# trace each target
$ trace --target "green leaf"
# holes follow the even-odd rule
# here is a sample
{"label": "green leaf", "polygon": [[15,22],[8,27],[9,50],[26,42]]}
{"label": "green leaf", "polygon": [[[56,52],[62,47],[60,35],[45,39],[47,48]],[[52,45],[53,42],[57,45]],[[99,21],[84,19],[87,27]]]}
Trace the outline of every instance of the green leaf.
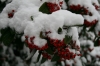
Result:
{"label": "green leaf", "polygon": [[0,31],[2,35],[4,35],[8,32],[6,31],[9,31],[9,28],[8,27],[4,29],[0,29],[2,30]]}
{"label": "green leaf", "polygon": [[8,46],[9,45],[10,45],[13,40],[13,36],[12,36],[8,33],[9,34],[5,34],[2,39],[3,43]]}
{"label": "green leaf", "polygon": [[39,60],[41,56],[41,51],[39,54],[36,62],[39,62]]}
{"label": "green leaf", "polygon": [[65,35],[64,41],[67,45],[70,41],[71,43],[72,37],[72,36]]}
{"label": "green leaf", "polygon": [[55,65],[56,66],[62,66],[61,62],[59,61],[57,61]]}
{"label": "green leaf", "polygon": [[63,29],[59,27],[58,32],[58,34],[61,34],[62,30]]}
{"label": "green leaf", "polygon": [[9,46],[12,42],[14,38],[15,34],[14,30],[13,30],[8,27],[6,28],[1,30],[2,37],[1,35],[0,41],[2,42],[7,46]]}
{"label": "green leaf", "polygon": [[33,22],[33,16],[30,17]]}
{"label": "green leaf", "polygon": [[41,64],[45,62],[47,59],[43,57],[42,56]]}
{"label": "green leaf", "polygon": [[16,48],[21,50],[21,48],[22,50],[24,46],[24,42],[21,41],[21,39],[22,35],[16,35],[14,40],[13,43],[14,47],[16,47]]}
{"label": "green leaf", "polygon": [[45,37],[43,34],[42,30],[40,33],[40,38],[44,39]]}
{"label": "green leaf", "polygon": [[88,31],[94,31],[97,24],[97,23],[92,26],[90,28]]}
{"label": "green leaf", "polygon": [[95,42],[94,43],[95,48],[97,46],[99,46],[99,38],[100,40],[99,36]]}
{"label": "green leaf", "polygon": [[43,13],[50,14],[50,12],[46,2],[44,3],[43,3],[41,7],[40,6],[39,11]]}
{"label": "green leaf", "polygon": [[3,47],[0,43],[0,55],[3,51]]}
{"label": "green leaf", "polygon": [[44,50],[49,54],[53,54],[53,52],[49,46],[48,49]]}
{"label": "green leaf", "polygon": [[68,1],[70,0],[65,0],[66,4],[68,4]]}
{"label": "green leaf", "polygon": [[54,54],[53,58],[51,59],[52,63],[54,61],[56,61],[60,60],[60,56],[59,58],[58,54]]}
{"label": "green leaf", "polygon": [[36,52],[37,50],[36,49],[32,49],[30,53],[25,60],[28,65],[31,63],[32,59],[32,58]]}

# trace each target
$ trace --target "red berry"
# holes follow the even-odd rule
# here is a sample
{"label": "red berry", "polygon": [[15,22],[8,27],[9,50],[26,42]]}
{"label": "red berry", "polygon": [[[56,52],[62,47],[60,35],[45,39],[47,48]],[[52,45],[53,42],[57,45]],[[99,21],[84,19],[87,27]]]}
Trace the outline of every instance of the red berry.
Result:
{"label": "red berry", "polygon": [[51,13],[56,11],[59,10],[60,10],[60,8],[58,4],[48,2],[47,5],[48,6]]}
{"label": "red berry", "polygon": [[[28,36],[25,36],[26,39],[25,42],[27,43],[30,49],[44,50],[48,48],[48,44],[45,44],[45,46],[39,47],[35,45],[33,41],[35,37],[31,37],[31,38],[29,38],[29,40],[28,40]],[[30,42],[29,42],[30,41]]]}
{"label": "red berry", "polygon": [[14,14],[15,11],[13,9],[12,12],[8,13],[8,18],[12,18]]}

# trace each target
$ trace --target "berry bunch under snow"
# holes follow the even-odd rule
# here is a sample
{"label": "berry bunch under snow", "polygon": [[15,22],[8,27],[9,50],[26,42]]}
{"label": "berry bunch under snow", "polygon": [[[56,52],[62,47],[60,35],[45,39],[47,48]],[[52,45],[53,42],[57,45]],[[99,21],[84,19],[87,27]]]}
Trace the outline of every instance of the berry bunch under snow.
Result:
{"label": "berry bunch under snow", "polygon": [[[100,6],[98,2],[98,0],[12,0],[12,2],[8,4],[7,5],[0,14],[0,47],[4,48],[4,53],[0,53],[3,57],[10,61],[15,59],[18,64],[17,66],[24,66],[24,62],[21,60],[26,58],[26,60],[27,61],[29,61],[31,58],[31,62],[26,62],[25,63],[30,66],[36,66],[34,65],[41,66],[48,66],[50,62],[52,64],[49,66],[55,66],[53,65],[59,66],[57,65],[68,66],[81,66],[90,64],[94,61],[91,60],[94,59],[95,61],[94,66],[99,65],[100,59],[99,47],[100,45],[100,13],[99,15]],[[9,50],[8,54],[10,53],[12,56],[13,57],[9,59],[9,55],[6,56],[6,53],[5,53],[8,48]],[[8,65],[6,64],[10,65],[10,62],[5,62],[7,61],[3,59],[5,63],[3,64]],[[27,57],[22,55],[26,53],[28,57]],[[0,2],[4,2],[3,0]],[[94,46],[99,46],[97,47]],[[13,62],[12,65],[14,64]]]}

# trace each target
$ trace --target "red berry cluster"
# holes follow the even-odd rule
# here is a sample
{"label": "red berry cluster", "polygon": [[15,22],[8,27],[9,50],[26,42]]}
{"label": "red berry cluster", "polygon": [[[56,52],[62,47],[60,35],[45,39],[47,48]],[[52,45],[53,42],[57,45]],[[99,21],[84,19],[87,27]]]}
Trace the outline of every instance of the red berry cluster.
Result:
{"label": "red berry cluster", "polygon": [[95,25],[98,21],[99,20],[94,20],[91,22],[87,21],[89,20],[84,20],[84,25],[88,27]]}
{"label": "red berry cluster", "polygon": [[90,48],[89,46],[86,50],[86,48],[83,49],[84,53],[87,53],[89,51],[90,52],[95,48]]}
{"label": "red berry cluster", "polygon": [[62,6],[63,2],[62,0],[60,3],[59,1],[60,8]]}
{"label": "red berry cluster", "polygon": [[94,3],[93,4],[96,10],[99,10],[100,8],[100,6],[99,6]]}
{"label": "red berry cluster", "polygon": [[60,10],[60,6],[57,4],[48,2],[47,5],[50,11],[50,13],[54,12],[58,10]]}
{"label": "red berry cluster", "polygon": [[69,8],[76,11],[81,10],[82,6],[81,8],[81,5],[77,4],[79,5],[70,5]]}
{"label": "red berry cluster", "polygon": [[45,32],[46,35],[52,32],[50,31]]}
{"label": "red berry cluster", "polygon": [[89,48],[87,49],[91,52],[93,49],[94,48]]}
{"label": "red berry cluster", "polygon": [[77,44],[76,46],[76,41],[71,41],[70,44],[72,49],[77,49],[75,50],[80,51],[80,48]]}
{"label": "red berry cluster", "polygon": [[63,49],[59,48],[61,49],[58,49],[58,55],[60,56],[61,60],[65,60],[65,59],[69,60],[75,58],[76,54],[72,52],[70,52],[68,48]]}
{"label": "red berry cluster", "polygon": [[[70,51],[70,50],[68,49],[73,47],[70,47],[71,45],[70,43],[70,46],[68,44],[65,44],[64,40],[62,40],[62,41],[57,39],[53,39],[49,38],[50,42],[50,44],[52,44],[55,50],[54,49],[54,53],[57,53],[60,57],[61,60],[67,60],[65,59],[69,60],[72,59],[76,57],[76,54]],[[75,45],[75,48],[78,48],[79,51],[79,46]],[[80,56],[78,53],[77,56]]]}
{"label": "red berry cluster", "polygon": [[44,58],[51,59],[51,56],[47,53],[42,53],[42,55]]}
{"label": "red berry cluster", "polygon": [[78,4],[79,5],[71,5],[67,8],[73,12],[78,13],[84,15],[90,14],[89,13],[89,11],[84,7]]}
{"label": "red berry cluster", "polygon": [[96,55],[97,58],[100,58],[100,55]]}
{"label": "red berry cluster", "polygon": [[8,14],[8,18],[12,18],[14,14],[15,10],[13,10],[9,13]]}
{"label": "red berry cluster", "polygon": [[64,40],[60,41],[62,40],[54,39],[50,39],[50,43],[53,44],[54,47],[58,47],[57,48],[66,46],[66,43],[65,45]]}
{"label": "red berry cluster", "polygon": [[[69,44],[65,44],[64,40],[52,39],[50,37],[49,38],[47,34],[49,33],[52,33],[50,31],[46,32],[47,37],[45,38],[47,40],[47,44],[44,46],[40,48],[40,47],[36,46],[33,41],[35,37],[29,37],[27,36],[25,37],[26,38],[26,42],[28,45],[30,49],[36,49],[42,52],[42,55],[44,58],[51,59],[53,58],[53,55],[57,54],[60,58],[58,61],[60,61],[60,60],[62,61],[62,60],[69,60],[72,59],[76,57],[76,55],[78,56],[80,56],[81,54],[76,54],[76,53],[74,53],[69,50],[70,48],[73,48],[71,47],[72,46],[72,43],[71,42]],[[76,51],[76,48],[79,49],[79,46],[76,45],[75,43],[77,42],[73,42],[73,46]],[[52,52],[52,54],[49,53],[48,51],[45,50],[50,50]],[[79,50],[77,50],[78,52]],[[75,47],[74,46],[75,46]],[[50,49],[51,49],[51,50]]]}
{"label": "red berry cluster", "polygon": [[[35,37],[31,37],[31,38],[29,38],[29,40],[28,40],[28,36],[25,37],[26,38],[26,42],[28,45],[30,49],[44,50],[48,48],[48,44],[45,44],[45,46],[41,47],[36,46],[33,41]],[[30,41],[29,41],[30,40]]]}
{"label": "red berry cluster", "polygon": [[82,56],[82,54],[77,54],[77,56]]}

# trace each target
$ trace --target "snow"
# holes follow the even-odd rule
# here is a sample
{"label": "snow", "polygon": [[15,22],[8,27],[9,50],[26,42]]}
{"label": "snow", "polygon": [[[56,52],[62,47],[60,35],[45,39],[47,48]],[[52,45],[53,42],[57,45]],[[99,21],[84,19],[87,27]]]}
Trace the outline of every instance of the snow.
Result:
{"label": "snow", "polygon": [[[34,20],[33,24],[29,24],[28,27],[27,25],[25,31],[24,29],[24,34],[28,36],[33,36],[38,37],[39,36],[41,31],[51,31],[51,32],[48,36],[54,39],[58,39],[62,40],[64,38],[65,34],[63,34],[59,35],[57,32],[57,31],[59,28],[60,26],[62,28],[64,25],[67,26],[77,25],[78,23],[78,25],[83,24],[83,20],[84,20],[82,16],[77,14],[74,14],[68,11],[64,10],[58,10],[60,11],[53,12],[53,13],[49,15],[45,14],[42,14],[36,17],[36,19],[34,16]],[[77,37],[73,37],[78,39],[78,37],[76,36],[78,36],[76,32],[77,32],[77,28],[76,27],[76,31],[73,35]],[[38,42],[42,42],[40,41],[38,40]],[[72,30],[71,33],[73,33]],[[70,19],[73,18],[75,19]],[[74,28],[73,30],[75,31]]]}
{"label": "snow", "polygon": [[[98,24],[97,24],[95,29],[97,33],[100,31],[100,15],[99,13],[92,4],[94,3],[99,6],[99,4],[97,0],[69,0],[68,4],[71,5],[76,5],[81,4],[79,5],[86,7],[88,11],[92,13],[92,16],[86,15],[81,16],[83,15],[73,13],[67,10],[62,10],[62,9],[52,13],[53,14],[45,14],[41,12],[38,11],[39,7],[44,3],[42,2],[50,2],[58,4],[58,3],[64,1],[62,0],[41,0],[43,1],[37,0],[14,0],[6,6],[0,14],[0,29],[1,29],[5,28],[9,26],[10,28],[14,29],[19,33],[24,33],[24,34],[21,39],[23,40],[21,41],[25,41],[25,36],[32,37],[34,36],[36,38],[33,41],[35,45],[39,46],[40,47],[44,46],[47,42],[46,40],[39,37],[40,36],[40,32],[46,32],[50,31],[51,33],[50,32],[47,36],[53,39],[63,40],[66,34],[70,36],[72,36],[72,40],[76,41],[76,43],[79,47],[81,43],[82,46],[90,45],[89,46],[90,49],[94,49],[90,54],[93,56],[100,55],[100,47],[94,47],[94,45],[93,41],[89,40],[86,40],[86,37],[83,37],[84,39],[79,40],[78,32],[81,32],[79,31],[78,31],[77,27],[72,27],[67,31],[64,30],[63,27],[64,26],[69,26],[82,25],[84,23],[84,19],[85,19],[91,22],[92,21],[96,19],[97,21],[98,19]],[[78,66],[82,66],[81,61],[78,56],[77,58],[76,56],[75,61],[77,61],[75,65]],[[93,40],[95,37],[94,33],[90,32],[87,32],[89,37]],[[30,55],[29,48],[28,49],[25,45],[24,48],[25,49],[21,51],[27,53],[27,55]],[[12,10],[16,11],[14,13],[14,14],[13,18],[8,18],[8,13],[11,13]],[[19,57],[16,57],[16,58],[20,63],[16,66],[24,66],[23,63]],[[71,65],[73,62],[74,64],[73,60],[66,60],[66,64],[67,63]],[[48,61],[44,63],[43,66],[45,65],[46,66],[52,64],[50,61]],[[62,31],[64,31],[60,34],[58,34],[57,30],[60,28],[62,28]],[[63,9],[67,9],[66,3],[64,2],[62,6]],[[77,54],[81,53],[72,49],[69,50]],[[83,56],[82,58],[83,62],[85,63],[87,62],[85,58]],[[5,54],[5,50],[8,48],[5,46],[3,46],[4,49],[3,54]],[[91,58],[89,54],[87,57],[87,58],[90,62],[91,60]],[[11,49],[10,48],[9,50],[12,55],[13,53]],[[33,57],[32,61],[34,61],[37,59]],[[96,62],[96,63],[100,65],[99,62]],[[3,2],[6,0],[0,0]],[[29,66],[35,65],[31,63],[31,65]],[[30,18],[33,17],[33,20]],[[1,32],[0,35],[1,37]],[[14,56],[13,54],[12,56]],[[6,62],[5,64],[7,64]],[[7,65],[9,66],[9,64]]]}
{"label": "snow", "polygon": [[65,36],[65,34],[59,34],[55,32],[52,33],[47,35],[51,38],[54,39],[63,40],[63,39]]}
{"label": "snow", "polygon": [[8,3],[12,1],[13,0],[4,0],[0,0],[1,2],[5,2],[6,1],[6,3]]}
{"label": "snow", "polygon": [[83,57],[81,58],[84,63],[87,63],[87,61],[85,57]]}
{"label": "snow", "polygon": [[99,22],[98,22],[96,27],[95,28],[96,33],[97,35],[100,30],[100,20],[99,18]]}
{"label": "snow", "polygon": [[25,37],[24,34],[21,38],[21,41],[24,42],[25,41]]}
{"label": "snow", "polygon": [[79,56],[76,56],[74,60],[75,60],[75,66],[82,66],[82,64],[81,60]]}
{"label": "snow", "polygon": [[[53,13],[49,15],[45,14],[42,13],[38,11],[38,9],[40,5],[38,5],[36,4],[41,2],[38,0],[39,1],[34,0],[34,1],[23,0],[17,1],[18,0],[13,0],[12,3],[11,3],[6,6],[1,14],[0,19],[1,22],[0,23],[1,28],[6,28],[4,27],[9,26],[13,29],[14,28],[17,32],[22,33],[23,31],[25,36],[26,35],[30,37],[35,36],[34,43],[38,46],[40,47],[46,44],[47,41],[43,39],[39,38],[40,32],[43,31],[51,31],[51,35],[50,33],[49,37],[58,39],[62,40],[63,39],[65,35],[64,33],[60,35],[57,32],[58,28],[61,27],[61,29],[64,25],[67,26],[78,25],[83,24],[84,19],[83,18],[81,15],[72,13],[70,11],[64,10],[60,10]],[[7,13],[11,12],[11,10],[15,10],[15,12],[13,18],[9,19],[7,16]],[[33,21],[31,20],[31,16],[33,16]],[[51,2],[55,2],[54,0],[50,1],[52,0],[49,1]],[[59,0],[61,1],[63,0]],[[57,1],[56,2],[57,4]],[[42,2],[41,3],[42,5]],[[27,4],[28,3],[30,4]]]}
{"label": "snow", "polygon": [[87,36],[91,39],[94,40],[95,38],[95,36],[93,32],[87,32]]}
{"label": "snow", "polygon": [[62,8],[65,9],[67,9],[67,6],[65,5],[67,5],[64,0],[63,1]]}
{"label": "snow", "polygon": [[99,20],[100,16],[99,13],[92,4],[93,3],[97,3],[95,4],[99,6],[99,4],[97,0],[73,0],[75,1],[71,0],[67,3],[69,3],[69,5],[79,5],[80,3],[80,6],[84,6],[88,11],[92,13],[92,16],[87,15],[83,15],[85,19],[88,19],[86,20],[91,21],[95,19]]}
{"label": "snow", "polygon": [[5,55],[6,54],[7,46],[5,46],[2,42],[1,46],[3,46],[3,50],[2,55]]}
{"label": "snow", "polygon": [[42,66],[53,66],[54,64],[54,62],[52,62],[49,60],[44,63],[40,65]]}
{"label": "snow", "polygon": [[90,54],[93,56],[98,56],[96,55],[100,56],[100,47],[94,47],[94,49]]}
{"label": "snow", "polygon": [[0,30],[2,28],[6,28],[8,24],[8,18],[4,18],[6,19],[3,18],[1,19],[0,20]]}
{"label": "snow", "polygon": [[98,20],[98,17],[86,15],[84,15],[84,17],[87,21],[92,22],[94,20]]}
{"label": "snow", "polygon": [[97,61],[94,63],[98,66],[100,65],[100,62],[98,61]]}
{"label": "snow", "polygon": [[79,42],[81,43],[80,44],[83,46],[87,46],[88,45],[90,49],[93,49],[94,47],[94,43],[90,40],[83,40]]}
{"label": "snow", "polygon": [[4,2],[6,0],[1,0],[1,2]]}
{"label": "snow", "polygon": [[66,64],[67,64],[72,66],[73,60],[66,60]]}
{"label": "snow", "polygon": [[10,66],[8,62],[4,61],[5,62],[1,65],[4,66]]}
{"label": "snow", "polygon": [[98,3],[99,0],[91,0],[93,4],[94,3],[97,5],[99,5],[99,1]]}
{"label": "snow", "polygon": [[53,14],[59,15],[57,17],[61,16],[59,17],[63,16],[64,20],[64,25],[67,26],[78,25],[83,24],[83,20],[84,20],[82,16],[78,14],[71,13],[70,11],[64,10],[60,10],[52,13]]}
{"label": "snow", "polygon": [[87,55],[87,59],[90,63],[92,60],[92,59],[90,55]]}
{"label": "snow", "polygon": [[23,60],[19,57],[16,57],[16,61],[19,63],[15,66],[24,66]]}
{"label": "snow", "polygon": [[48,42],[44,39],[38,38],[36,37],[34,40],[34,44],[39,47],[46,46],[44,45]]}
{"label": "snow", "polygon": [[10,47],[6,50],[8,50],[9,54],[5,54],[7,55],[8,58],[9,56],[9,60],[13,59],[15,56],[13,52],[12,47]]}
{"label": "snow", "polygon": [[67,35],[72,36],[72,40],[75,41],[76,41],[76,45],[80,46],[80,42],[78,38],[79,38],[78,33],[78,29],[75,27],[71,27],[68,31]]}
{"label": "snow", "polygon": [[30,54],[30,49],[28,47],[27,48],[25,44],[23,48],[21,51],[21,53],[23,53],[27,54],[28,57]]}

